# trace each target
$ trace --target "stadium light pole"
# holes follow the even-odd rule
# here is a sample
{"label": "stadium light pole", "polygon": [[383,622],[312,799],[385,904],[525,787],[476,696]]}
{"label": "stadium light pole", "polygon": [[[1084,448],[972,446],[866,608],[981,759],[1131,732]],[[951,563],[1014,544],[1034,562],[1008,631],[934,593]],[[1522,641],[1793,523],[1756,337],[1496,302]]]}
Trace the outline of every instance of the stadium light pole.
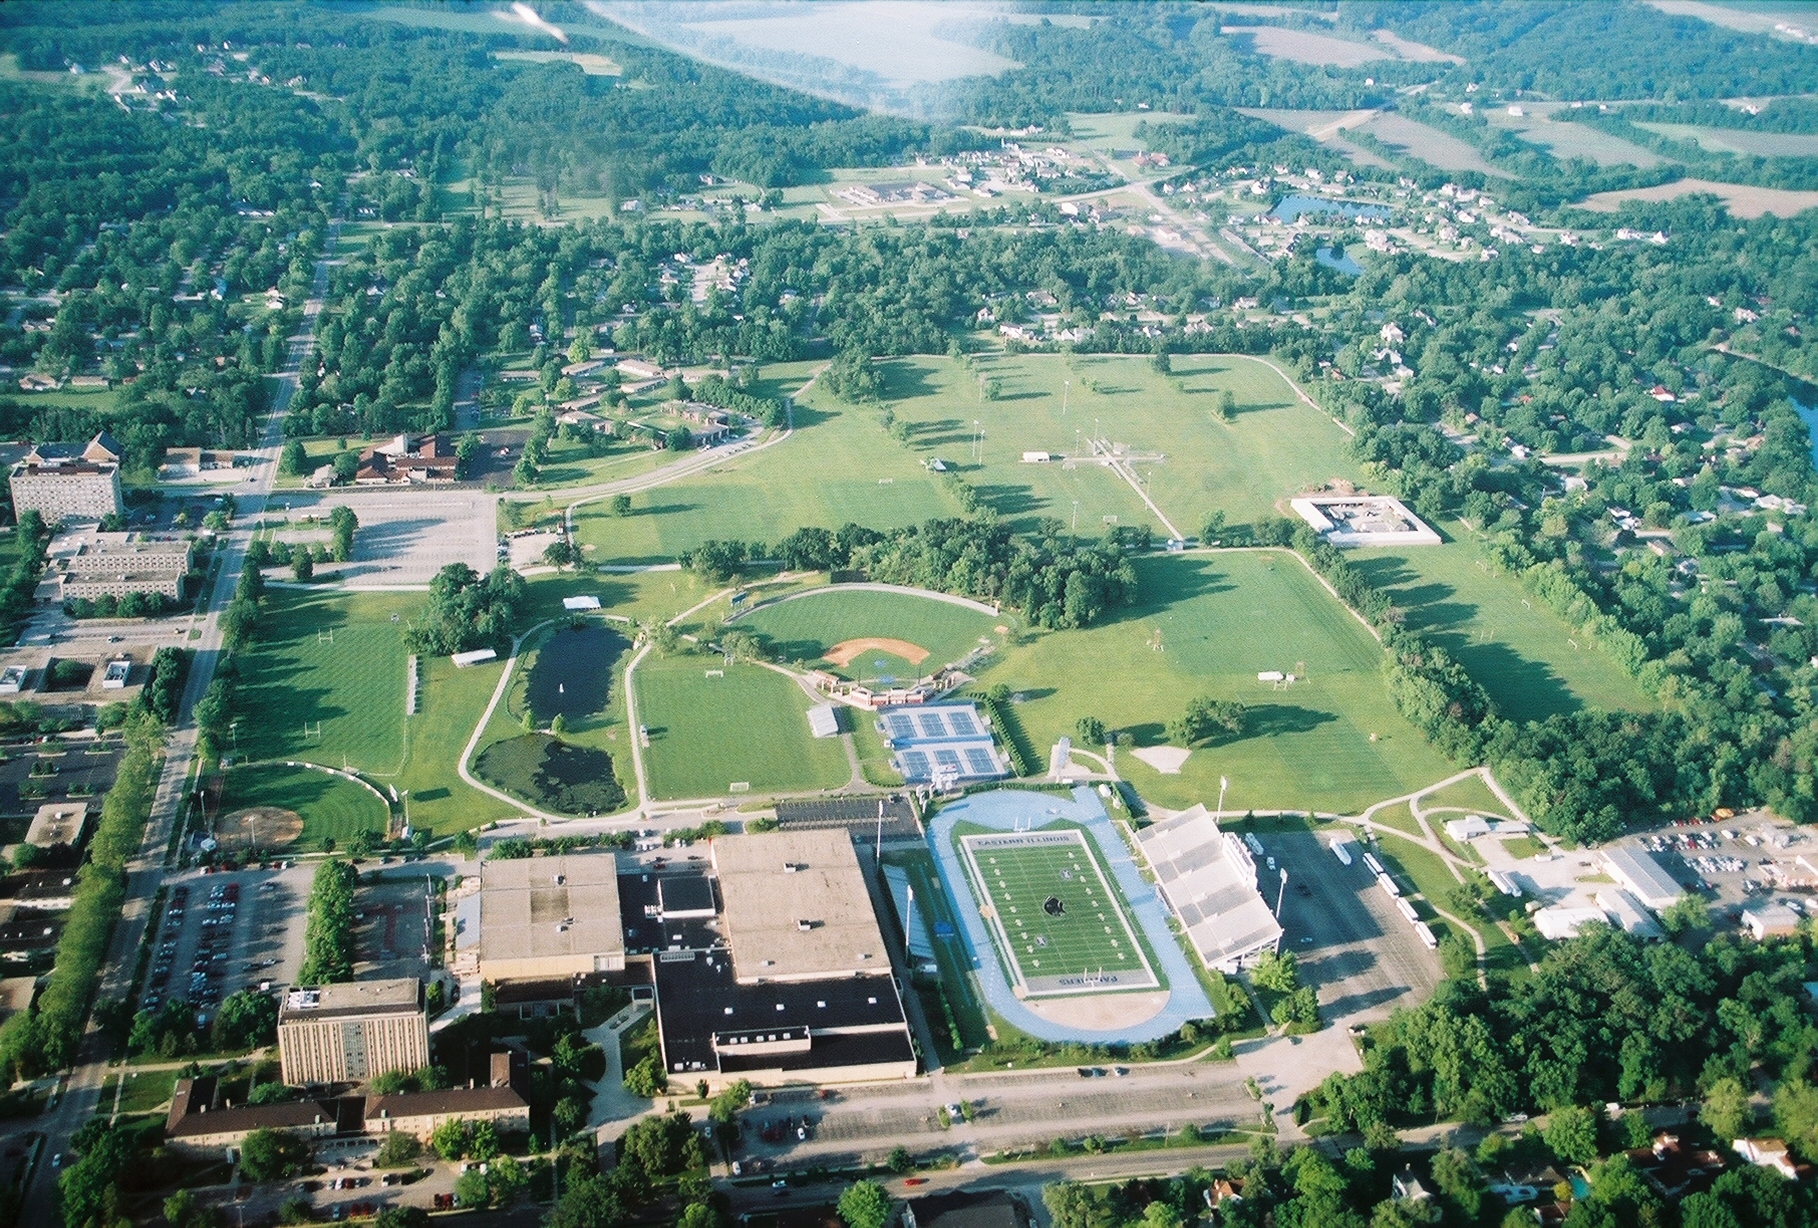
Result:
{"label": "stadium light pole", "polygon": [[1221,775],[1220,782],[1220,791],[1216,817],[1215,821],[1222,821],[1223,804],[1228,786],[1228,778]]}
{"label": "stadium light pole", "polygon": [[1063,385],[1063,416],[1067,416],[1068,410],[1070,387],[1070,380],[1064,380]]}
{"label": "stadium light pole", "polygon": [[1275,916],[1278,921],[1285,893],[1285,887],[1288,880],[1288,873],[1284,867],[1280,872],[1280,881],[1277,904],[1275,908]]}

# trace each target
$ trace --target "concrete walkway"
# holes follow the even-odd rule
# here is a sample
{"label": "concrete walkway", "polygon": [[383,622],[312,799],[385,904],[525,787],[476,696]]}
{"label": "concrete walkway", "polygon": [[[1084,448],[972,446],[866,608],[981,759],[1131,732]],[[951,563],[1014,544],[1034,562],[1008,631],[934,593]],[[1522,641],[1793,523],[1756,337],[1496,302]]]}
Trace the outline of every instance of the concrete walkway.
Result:
{"label": "concrete walkway", "polygon": [[650,1005],[633,1002],[598,1027],[582,1032],[586,1039],[601,1046],[606,1058],[605,1074],[595,1087],[586,1127],[594,1131],[599,1145],[614,1140],[637,1119],[653,1111],[655,1102],[634,1095],[625,1089],[621,1050],[622,1035],[634,1028],[650,1014]]}

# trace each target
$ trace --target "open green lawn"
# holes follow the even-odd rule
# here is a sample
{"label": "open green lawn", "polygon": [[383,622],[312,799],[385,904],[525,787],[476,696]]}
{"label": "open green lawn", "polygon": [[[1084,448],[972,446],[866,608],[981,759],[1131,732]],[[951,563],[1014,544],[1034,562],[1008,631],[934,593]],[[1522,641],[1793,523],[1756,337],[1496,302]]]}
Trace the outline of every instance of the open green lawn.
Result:
{"label": "open green lawn", "polygon": [[[911,676],[924,676],[984,645],[1001,642],[993,629],[1002,624],[998,617],[938,599],[910,594],[839,588],[835,586],[777,602],[739,619],[734,625],[768,639],[784,659],[817,662],[834,646],[853,639],[876,638],[906,641],[929,652],[919,663],[905,661],[903,667],[915,671]],[[835,671],[850,677],[875,677],[871,662],[882,654],[868,651]]]}
{"label": "open green lawn", "polygon": [[1407,612],[1407,626],[1426,631],[1486,687],[1501,714],[1520,721],[1581,709],[1645,709],[1654,706],[1629,675],[1593,642],[1579,637],[1539,601],[1530,597],[1517,579],[1493,567],[1476,541],[1463,538],[1442,545],[1394,551],[1369,549],[1349,552],[1348,559]]}
{"label": "open green lawn", "polygon": [[[723,665],[723,658],[688,654],[667,658],[647,657],[634,674],[640,721],[648,728],[651,744],[645,755],[651,793],[659,800],[724,796],[733,782],[748,782],[753,793],[814,790],[842,786],[851,775],[842,744],[838,738],[816,739],[811,736],[805,714],[813,702],[790,678],[760,666],[745,664]],[[707,676],[709,671],[723,671],[723,676]]]}
{"label": "open green lawn", "polygon": [[633,513],[616,518],[605,503],[586,504],[576,515],[578,537],[593,563],[634,564],[671,562],[684,550],[710,539],[738,539],[774,542],[798,528],[813,525],[832,528],[851,521],[883,530],[961,511],[934,475],[926,472],[908,450],[888,439],[871,410],[835,406],[816,389],[795,410],[796,435],[770,449],[730,458],[704,474],[632,496]]}
{"label": "open green lawn", "polygon": [[[1131,730],[1139,747],[1164,743],[1164,725],[1198,694],[1249,704],[1248,735],[1237,741],[1194,750],[1179,775],[1165,775],[1121,749],[1117,769],[1147,798],[1170,808],[1217,800],[1220,776],[1231,779],[1225,810],[1288,807],[1355,813],[1374,801],[1412,791],[1456,770],[1391,706],[1382,673],[1383,653],[1375,638],[1292,556],[1282,551],[1150,556],[1137,561],[1141,604],[1106,624],[1077,632],[1036,633],[980,675],[985,684],[1006,683],[1027,697],[1014,709],[1038,750],[1073,732],[1080,716],[1096,716],[1114,730]],[[1306,675],[1285,692],[1256,681],[1256,672],[1274,669]],[[1161,631],[1162,651],[1151,647]]]}
{"label": "open green lawn", "polygon": [[472,790],[455,773],[459,756],[504,667],[496,662],[458,670],[443,657],[420,660],[422,687],[417,715],[406,717],[407,661],[406,629],[425,602],[420,594],[271,591],[252,647],[242,655],[235,705],[238,727],[236,752],[241,760],[296,759],[358,770],[382,784],[410,790],[412,825],[447,833],[505,816],[511,807]]}
{"label": "open green lawn", "polygon": [[[1124,356],[1025,355],[982,358],[977,373],[1000,387],[996,401],[980,399],[977,375],[945,357],[903,359],[884,365],[888,398],[898,416],[910,422],[916,452],[952,463],[1002,515],[1025,524],[1045,515],[1073,524],[1076,498],[1080,531],[1101,532],[1107,518],[1161,527],[1126,481],[1086,460],[1094,436],[1137,454],[1162,458],[1133,465],[1157,505],[1184,535],[1196,535],[1211,511],[1222,511],[1234,525],[1269,514],[1282,499],[1340,476],[1358,482],[1362,477],[1346,450],[1348,437],[1330,418],[1303,402],[1283,378],[1255,359],[1225,355],[1176,356],[1171,376],[1159,374],[1147,358]],[[1230,423],[1219,422],[1215,412],[1223,391],[1231,391],[1237,406]],[[1046,451],[1064,458],[1039,465],[1022,461],[1024,451]],[[985,433],[980,460],[974,461],[975,420]]]}
{"label": "open green lawn", "polygon": [[1426,795],[1419,800],[1424,811],[1440,807],[1457,807],[1494,817],[1500,816],[1509,817],[1507,809],[1480,778],[1472,776]]}
{"label": "open green lawn", "polygon": [[[270,764],[236,767],[229,772],[222,807],[223,817],[248,807],[267,806],[293,811],[303,818],[303,831],[294,846],[311,852],[322,847],[324,838],[333,838],[338,845],[344,845],[361,831],[371,830],[383,834],[388,820],[387,807],[365,788],[342,777],[313,768]],[[249,832],[253,839],[264,842],[265,833]]]}

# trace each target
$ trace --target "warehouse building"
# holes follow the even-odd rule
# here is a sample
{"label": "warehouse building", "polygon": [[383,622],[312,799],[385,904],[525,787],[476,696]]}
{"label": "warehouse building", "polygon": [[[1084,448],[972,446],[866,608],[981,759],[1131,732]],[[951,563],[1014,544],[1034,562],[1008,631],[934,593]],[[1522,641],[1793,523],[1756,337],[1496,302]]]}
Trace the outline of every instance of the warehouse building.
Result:
{"label": "warehouse building", "polygon": [[457,950],[473,953],[477,974],[488,982],[547,981],[625,969],[626,948],[621,922],[617,862],[612,852],[484,861],[478,903],[457,910]]}
{"label": "warehouse building", "polygon": [[283,1082],[293,1087],[365,1081],[391,1071],[416,1071],[429,1065],[428,1028],[422,983],[414,977],[291,989],[280,1005],[278,1036]]}
{"label": "warehouse building", "polygon": [[[713,1087],[741,1078],[761,1086],[909,1078],[917,1072],[917,1058],[870,891],[848,832],[836,828],[717,838],[711,845],[712,882],[701,885],[699,870],[673,875],[627,875],[626,892],[657,901],[640,920],[640,942],[648,939],[662,1055],[671,1077],[705,1080]],[[721,908],[716,919],[700,915],[703,902],[717,897]],[[668,890],[668,878],[678,878],[678,890]],[[676,916],[663,915],[673,903]]]}
{"label": "warehouse building", "polygon": [[1670,907],[1684,895],[1685,891],[1652,854],[1642,849],[1630,847],[1614,847],[1604,851],[1603,860],[1606,871],[1621,887],[1649,908],[1659,911]]}

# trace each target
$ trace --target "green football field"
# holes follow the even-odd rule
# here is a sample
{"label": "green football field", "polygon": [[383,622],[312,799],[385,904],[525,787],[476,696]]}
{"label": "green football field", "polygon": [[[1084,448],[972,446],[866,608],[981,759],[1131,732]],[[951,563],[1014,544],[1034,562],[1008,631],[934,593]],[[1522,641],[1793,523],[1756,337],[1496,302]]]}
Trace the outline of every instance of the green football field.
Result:
{"label": "green football field", "polygon": [[987,923],[1014,984],[1030,996],[1153,988],[1160,984],[1134,933],[1122,901],[1089,848],[1085,834],[1076,828],[1035,832],[970,834],[957,836],[977,897],[988,906]]}
{"label": "green football field", "polygon": [[750,793],[807,792],[846,784],[852,774],[840,738],[814,739],[805,715],[813,701],[790,679],[764,667],[742,663],[727,666],[719,656],[689,655],[647,658],[633,674],[639,721],[649,730],[650,746],[644,753],[650,790],[656,800],[724,797],[735,783],[748,785]]}
{"label": "green football field", "polygon": [[835,586],[768,605],[741,618],[733,625],[768,639],[783,660],[817,662],[838,644],[865,638],[900,640],[927,650],[928,656],[916,663],[879,651],[867,651],[844,666],[835,666],[836,672],[852,677],[874,677],[885,671],[873,667],[879,657],[901,662],[914,678],[959,660],[978,646],[1000,642],[993,629],[1004,622],[997,616],[928,596]]}

